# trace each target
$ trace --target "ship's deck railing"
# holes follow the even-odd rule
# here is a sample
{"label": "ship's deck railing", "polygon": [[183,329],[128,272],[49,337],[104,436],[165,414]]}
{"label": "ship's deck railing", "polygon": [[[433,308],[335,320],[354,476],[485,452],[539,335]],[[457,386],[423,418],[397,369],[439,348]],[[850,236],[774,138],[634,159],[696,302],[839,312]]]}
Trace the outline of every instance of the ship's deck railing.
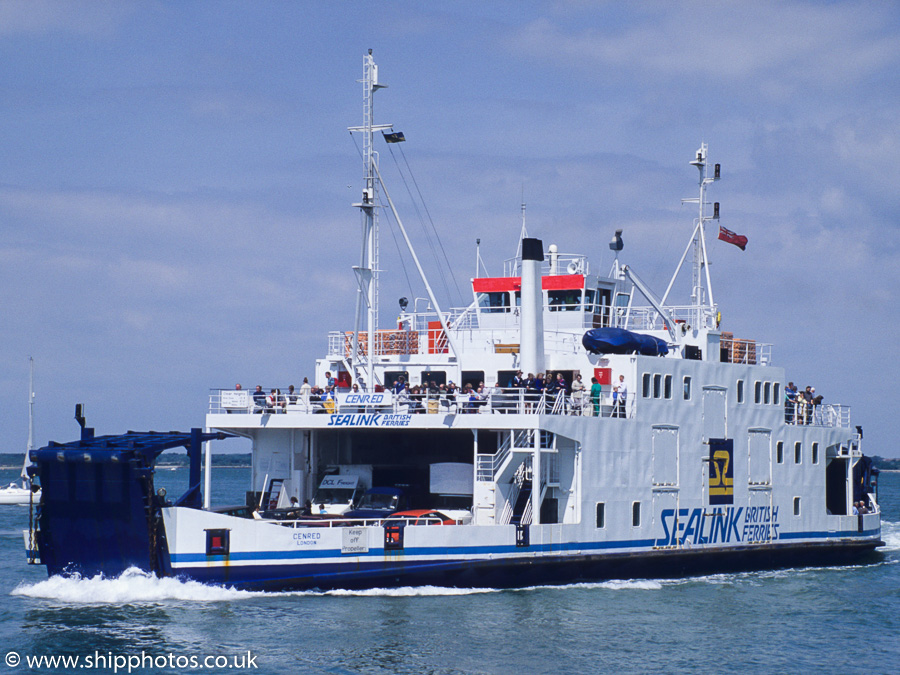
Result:
{"label": "ship's deck railing", "polygon": [[[551,256],[546,252],[541,267],[541,276],[556,276],[573,273],[588,275],[590,272],[589,258],[585,255],[566,253],[557,253],[556,258],[556,270],[551,270]],[[521,276],[521,256],[504,260],[504,277],[514,277]]]}
{"label": "ship's deck railing", "polygon": [[[287,519],[260,517],[258,521],[271,523],[293,528],[307,528],[360,527],[381,527],[386,522],[402,524],[406,526],[431,525],[442,525],[444,520],[436,517],[407,517],[403,516],[379,518],[350,518],[336,517],[318,518],[311,516],[302,516],[296,519]],[[452,524],[462,525],[465,521],[456,521]]]}
{"label": "ship's deck railing", "polygon": [[[395,396],[389,406],[361,405],[341,405],[338,400],[279,394],[275,406],[268,406],[262,401],[243,407],[225,407],[222,402],[222,394],[232,390],[212,389],[209,398],[209,413],[277,415],[320,414],[444,414],[496,414],[557,415],[632,418],[643,399],[629,395],[624,405],[615,398],[615,394],[605,389],[595,402],[586,390],[582,395],[537,393],[519,388],[491,388],[486,395],[450,394],[443,393],[439,395],[415,394]],[[784,406],[785,423],[823,427],[850,428],[850,406],[838,404],[824,404],[810,407],[798,404]]]}
{"label": "ship's deck railing", "polygon": [[785,402],[785,420],[786,424],[799,425],[850,428],[850,406],[839,404],[831,404],[809,405],[802,402],[791,403]]}
{"label": "ship's deck railing", "polygon": [[262,399],[245,407],[225,407],[222,402],[222,393],[232,390],[213,389],[210,393],[209,413],[277,415],[315,414],[505,414],[598,416],[607,417],[633,417],[635,400],[630,395],[624,406],[618,404],[612,392],[605,391],[595,403],[586,391],[581,397],[561,393],[556,395],[517,388],[493,388],[485,395],[459,393],[434,395],[416,394],[394,396],[391,404],[386,406],[366,405],[341,405],[339,400],[313,396],[279,394],[274,406],[269,405]]}

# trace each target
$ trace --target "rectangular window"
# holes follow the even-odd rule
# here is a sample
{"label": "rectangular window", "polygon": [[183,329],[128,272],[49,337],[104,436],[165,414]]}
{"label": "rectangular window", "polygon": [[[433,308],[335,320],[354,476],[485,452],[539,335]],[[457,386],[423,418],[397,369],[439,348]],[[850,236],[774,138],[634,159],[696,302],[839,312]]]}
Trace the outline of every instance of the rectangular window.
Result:
{"label": "rectangular window", "polygon": [[644,373],[642,377],[642,396],[645,398],[649,398],[651,394],[651,375],[648,373]]}
{"label": "rectangular window", "polygon": [[794,497],[793,502],[793,516],[800,516],[801,510],[801,497]]}
{"label": "rectangular window", "polygon": [[769,404],[771,399],[771,382],[764,382],[764,391],[763,404]]}
{"label": "rectangular window", "polygon": [[778,441],[776,444],[776,462],[779,464],[783,463],[784,459],[783,453],[784,445],[784,441]]}
{"label": "rectangular window", "polygon": [[661,397],[661,392],[662,378],[661,374],[655,374],[653,377],[653,398],[657,398],[657,399]]}
{"label": "rectangular window", "polygon": [[426,385],[434,381],[436,385],[445,384],[447,383],[446,371],[432,371],[426,370],[421,373],[421,384]]}
{"label": "rectangular window", "polygon": [[815,441],[812,445],[812,464],[818,464],[819,460],[818,456],[819,452],[819,443]]}
{"label": "rectangular window", "polygon": [[482,313],[504,313],[510,311],[510,293],[505,291],[503,292],[486,292],[477,294],[478,305]]}
{"label": "rectangular window", "polygon": [[605,528],[605,503],[596,503],[596,528],[601,529]]}
{"label": "rectangular window", "polygon": [[683,392],[683,396],[684,400],[691,400],[691,376],[685,376],[684,379]]}
{"label": "rectangular window", "polygon": [[755,381],[755,403],[759,404],[761,401],[762,395],[761,397],[762,391],[762,383],[759,381]]}
{"label": "rectangular window", "polygon": [[802,445],[799,441],[795,443],[794,452],[794,460],[795,464],[800,464],[802,455]]}
{"label": "rectangular window", "polygon": [[633,502],[632,513],[632,521],[633,527],[639,527],[641,523],[641,502]]}
{"label": "rectangular window", "polygon": [[666,374],[664,381],[664,395],[666,399],[672,399],[672,375]]}
{"label": "rectangular window", "polygon": [[737,380],[737,403],[744,403],[744,380]]}
{"label": "rectangular window", "polygon": [[485,386],[491,386],[495,383],[488,383],[484,381],[485,379],[484,371],[462,371],[460,383],[464,388],[466,384],[471,384],[475,391],[482,383]]}
{"label": "rectangular window", "polygon": [[780,384],[776,382],[773,386],[773,391],[772,404],[778,405],[781,403],[780,398]]}

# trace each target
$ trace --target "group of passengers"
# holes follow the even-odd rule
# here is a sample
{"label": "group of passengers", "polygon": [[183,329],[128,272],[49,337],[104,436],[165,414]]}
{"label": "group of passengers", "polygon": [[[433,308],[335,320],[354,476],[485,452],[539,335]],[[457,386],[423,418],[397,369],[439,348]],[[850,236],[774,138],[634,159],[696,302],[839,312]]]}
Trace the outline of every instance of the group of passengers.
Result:
{"label": "group of passengers", "polygon": [[853,503],[853,508],[852,515],[862,515],[875,512],[874,509],[869,508],[865,500],[861,500]]}
{"label": "group of passengers", "polygon": [[[285,393],[279,388],[271,388],[268,394],[263,390],[262,385],[257,385],[252,395],[253,411],[258,414],[285,413],[288,405],[294,405],[300,403],[307,405],[314,404],[325,409],[329,409],[329,402],[332,411],[334,410],[336,397],[336,387],[330,373],[326,373],[326,380],[330,382],[324,388],[316,385],[310,385],[307,377],[303,377],[303,382],[298,390],[291,384]],[[242,390],[242,386],[238,383],[235,388],[236,392]],[[354,384],[354,388],[358,389]]]}
{"label": "group of passengers", "polygon": [[[477,413],[484,405],[497,412],[516,412],[520,401],[524,404],[524,411],[600,416],[603,390],[596,377],[591,377],[591,385],[589,390],[578,372],[568,384],[563,372],[530,373],[526,375],[520,370],[513,375],[505,389],[496,381],[492,387],[486,387],[484,381],[459,385],[451,381],[439,384],[434,380],[411,386],[404,376],[400,375],[389,388],[399,404],[406,406],[410,413],[438,412],[442,406],[448,410],[453,406],[461,413]],[[324,386],[311,385],[305,376],[299,390],[290,384],[286,392],[274,387],[267,394],[259,384],[252,394],[253,410],[257,414],[286,413],[289,406],[300,404],[316,412],[335,412],[338,383],[330,372],[326,372]],[[627,393],[623,375],[612,389],[612,403],[611,416],[624,418]],[[361,388],[354,382],[350,392],[359,393]],[[239,383],[235,390],[242,390]]]}
{"label": "group of passengers", "polygon": [[824,396],[815,394],[815,387],[808,386],[800,392],[793,382],[789,382],[785,389],[785,397],[784,401],[785,411],[785,423],[790,424],[810,425],[819,422],[818,410],[822,403]]}

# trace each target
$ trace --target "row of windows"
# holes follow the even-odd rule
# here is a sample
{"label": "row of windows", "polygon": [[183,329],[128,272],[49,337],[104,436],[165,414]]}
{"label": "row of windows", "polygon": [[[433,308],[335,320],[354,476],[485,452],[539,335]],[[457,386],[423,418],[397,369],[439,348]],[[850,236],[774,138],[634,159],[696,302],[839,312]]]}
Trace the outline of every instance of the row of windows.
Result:
{"label": "row of windows", "polygon": [[[777,441],[776,446],[776,463],[780,464],[784,463],[784,441]],[[798,440],[794,445],[794,464],[802,464],[802,443]],[[812,464],[817,465],[819,462],[819,442],[813,442],[811,448],[811,458]]]}
{"label": "row of windows", "polygon": [[[599,501],[596,505],[595,523],[597,529],[601,529],[605,528],[605,503]],[[636,501],[632,503],[632,527],[639,527],[641,523],[641,501]],[[793,515],[800,516],[800,497],[794,497],[793,502]]]}
{"label": "row of windows", "polygon": [[[774,404],[776,405],[780,403],[780,383],[764,381],[755,381],[754,386],[754,402],[758,404]],[[737,403],[745,403],[744,380],[737,380]]]}
{"label": "row of windows", "polygon": [[[642,398],[671,399],[673,395],[673,376],[670,374],[658,374],[644,373],[642,376]],[[691,400],[691,377],[686,375],[683,379],[683,396],[684,400]]]}

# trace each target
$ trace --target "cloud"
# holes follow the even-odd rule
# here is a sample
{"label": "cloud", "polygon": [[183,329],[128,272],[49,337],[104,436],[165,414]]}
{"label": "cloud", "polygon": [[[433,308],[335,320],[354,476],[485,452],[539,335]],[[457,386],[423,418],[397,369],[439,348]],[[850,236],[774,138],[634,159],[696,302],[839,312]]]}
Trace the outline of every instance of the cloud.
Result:
{"label": "cloud", "polygon": [[109,35],[124,21],[134,13],[135,9],[130,3],[117,2],[113,0],[83,0],[79,1],[45,0],[4,0],[0,5],[0,35],[60,33],[72,33],[82,35]]}

